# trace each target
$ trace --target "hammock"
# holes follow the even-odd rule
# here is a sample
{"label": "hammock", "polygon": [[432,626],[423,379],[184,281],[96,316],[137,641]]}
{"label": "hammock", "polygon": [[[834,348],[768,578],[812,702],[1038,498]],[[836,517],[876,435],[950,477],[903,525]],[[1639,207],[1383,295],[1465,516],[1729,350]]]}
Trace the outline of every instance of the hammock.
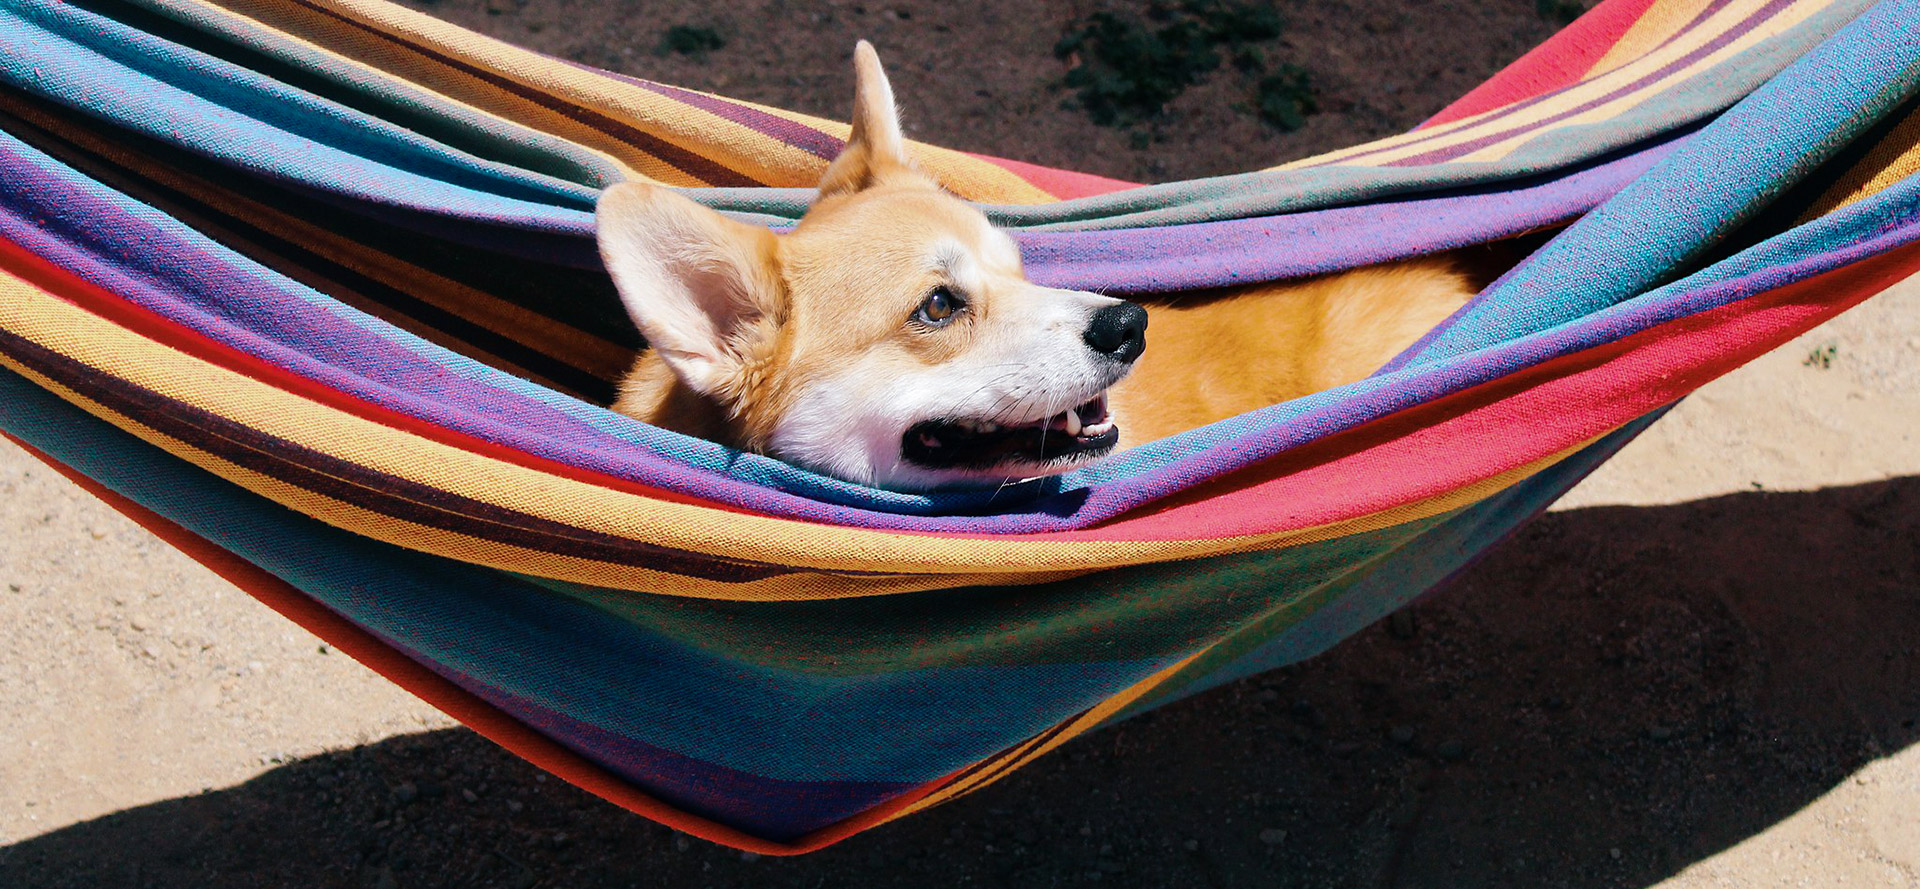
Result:
{"label": "hammock", "polygon": [[1150,444],[1068,475],[1001,488],[911,495],[864,488],[643,425],[602,409],[639,342],[594,258],[590,214],[599,188],[635,176],[683,187],[708,205],[775,226],[798,218],[845,125],[572,65],[523,51],[374,0],[4,0],[0,24],[0,430],[102,498],[322,637],[517,753],[610,800],[687,832],[761,853],[803,852],[981,787],[1088,730],[1236,678],[1314,655],[1432,587],[1548,504],[1689,391],[1920,268],[1917,0],[1610,0],[1411,133],[1247,174],[1147,187],[917,145],[923,166],[1013,230],[1039,282],[1117,292],[1166,292],[1314,273],[1568,226],[1441,327],[1371,378]]}

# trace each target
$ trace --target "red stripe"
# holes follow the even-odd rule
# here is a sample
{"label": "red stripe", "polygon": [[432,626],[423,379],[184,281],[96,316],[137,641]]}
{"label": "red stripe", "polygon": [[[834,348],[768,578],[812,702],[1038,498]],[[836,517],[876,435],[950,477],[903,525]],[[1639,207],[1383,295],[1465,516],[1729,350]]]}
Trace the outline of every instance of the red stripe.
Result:
{"label": "red stripe", "polygon": [[1090,174],[1058,169],[987,155],[967,152],[968,156],[997,165],[1013,173],[1034,186],[1062,200],[1092,196],[1139,187],[1139,184]]}
{"label": "red stripe", "polygon": [[1034,535],[1028,539],[1060,541],[1160,541],[1221,538],[1311,527],[1355,518],[1440,495],[1577,446],[1679,398],[1920,270],[1920,241],[1832,271],[1670,322],[1607,344],[1562,357],[1292,450],[1237,473],[1223,476],[1096,528]]}
{"label": "red stripe", "polygon": [[1598,6],[1420,125],[1419,129],[1447,123],[1550,92],[1577,83],[1658,0],[1606,0]]}
{"label": "red stripe", "polygon": [[276,576],[73,469],[2,430],[4,437],[155,535],[327,643],[500,746],[568,782],[625,809],[702,839],[761,854],[792,855],[816,850],[884,822],[953,780],[955,776],[941,778],[865,812],[787,843],[769,841],[673,807],[650,796],[618,776],[556,742],[437,673],[382,643],[379,639]]}

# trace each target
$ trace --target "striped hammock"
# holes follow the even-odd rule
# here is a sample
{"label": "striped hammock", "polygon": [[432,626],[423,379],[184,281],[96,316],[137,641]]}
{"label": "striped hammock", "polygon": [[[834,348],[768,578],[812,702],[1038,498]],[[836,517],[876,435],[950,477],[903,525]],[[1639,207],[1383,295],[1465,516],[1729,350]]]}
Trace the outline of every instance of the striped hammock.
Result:
{"label": "striped hammock", "polygon": [[981,787],[1095,726],[1321,651],[1433,586],[1561,494],[1681,396],[1920,268],[1919,0],[1610,0],[1411,133],[1243,175],[1147,187],[918,145],[924,167],[1015,232],[1036,281],[1120,292],[1167,292],[1323,272],[1567,225],[1550,243],[1373,377],[1144,446],[1066,476],[1003,488],[909,495],[870,489],[660,430],[602,409],[639,343],[593,254],[591,209],[602,186],[633,177],[679,186],[709,206],[777,226],[798,218],[845,125],[582,67],[505,45],[376,0],[0,0],[0,429],[88,489],[316,633],[512,750],[610,800],[690,833],[762,853],[802,852]]}

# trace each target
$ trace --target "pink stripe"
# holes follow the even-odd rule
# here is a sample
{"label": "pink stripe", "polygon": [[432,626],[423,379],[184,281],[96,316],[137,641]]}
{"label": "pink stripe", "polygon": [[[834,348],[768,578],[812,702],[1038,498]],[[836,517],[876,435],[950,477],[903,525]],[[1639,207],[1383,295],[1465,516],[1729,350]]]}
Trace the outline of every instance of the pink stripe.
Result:
{"label": "pink stripe", "polygon": [[1439,125],[1547,93],[1578,82],[1626,33],[1658,0],[1607,0],[1568,26],[1420,125],[1417,129]]}
{"label": "pink stripe", "polygon": [[1038,188],[1061,200],[1093,196],[1139,187],[1139,184],[1095,175],[1053,168],[981,154],[967,153],[972,157],[997,165],[1013,173]]}

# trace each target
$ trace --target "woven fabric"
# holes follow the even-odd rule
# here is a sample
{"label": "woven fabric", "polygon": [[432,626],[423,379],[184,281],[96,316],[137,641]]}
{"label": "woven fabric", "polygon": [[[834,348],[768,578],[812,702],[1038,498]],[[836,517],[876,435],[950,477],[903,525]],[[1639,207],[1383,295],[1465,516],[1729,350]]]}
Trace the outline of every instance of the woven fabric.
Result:
{"label": "woven fabric", "polygon": [[1152,443],[1064,476],[997,489],[904,494],[867,488],[647,426],[602,408],[639,344],[594,256],[591,208],[600,189],[624,178],[656,181],[749,222],[790,225],[848,132],[846,125],[548,59],[375,0],[10,0],[0,18],[0,429],[253,593],[501,742],[597,793],[684,829],[760,852],[800,852],[979,787],[1089,729],[1240,676],[1312,655],[1429,588],[1545,506],[1679,397],[1920,268],[1919,0],[1610,0],[1411,133],[1234,176],[1149,187],[914,144],[922,165],[1013,231],[1035,280],[1116,292],[1163,293],[1340,270],[1565,225],[1559,236],[1371,378]]}

